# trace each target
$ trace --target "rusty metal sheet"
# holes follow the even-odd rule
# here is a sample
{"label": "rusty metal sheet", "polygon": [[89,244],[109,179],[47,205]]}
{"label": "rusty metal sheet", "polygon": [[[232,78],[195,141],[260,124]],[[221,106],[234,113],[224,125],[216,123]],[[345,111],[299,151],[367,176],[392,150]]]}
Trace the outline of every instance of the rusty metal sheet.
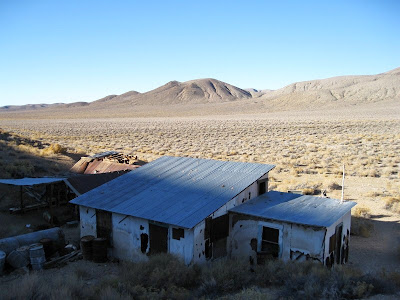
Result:
{"label": "rusty metal sheet", "polygon": [[329,198],[295,194],[291,193],[286,193],[275,191],[271,191],[267,193],[259,196],[229,210],[231,212],[243,214],[278,221],[320,227],[328,227],[335,223],[340,218],[350,211],[356,204],[355,202],[346,201],[342,203],[340,200]]}
{"label": "rusty metal sheet", "polygon": [[164,156],[95,189],[71,201],[71,203],[108,211],[174,225],[185,228],[192,228],[212,213],[221,207],[257,180],[274,168],[273,165],[214,160],[185,157],[174,157]]}
{"label": "rusty metal sheet", "polygon": [[74,165],[70,170],[72,172],[79,174],[83,174],[85,171],[88,165],[93,159],[89,157],[81,157],[81,159],[76,163]]}
{"label": "rusty metal sheet", "polygon": [[84,174],[93,174],[102,173],[113,172],[118,171],[131,170],[135,169],[139,167],[138,165],[124,164],[113,162],[101,160],[95,160],[88,164],[88,165],[85,171],[84,170]]}
{"label": "rusty metal sheet", "polygon": [[129,171],[120,171],[107,173],[91,174],[86,174],[76,175],[72,177],[68,178],[64,180],[65,182],[78,196],[87,192],[97,187],[118,177],[124,174]]}

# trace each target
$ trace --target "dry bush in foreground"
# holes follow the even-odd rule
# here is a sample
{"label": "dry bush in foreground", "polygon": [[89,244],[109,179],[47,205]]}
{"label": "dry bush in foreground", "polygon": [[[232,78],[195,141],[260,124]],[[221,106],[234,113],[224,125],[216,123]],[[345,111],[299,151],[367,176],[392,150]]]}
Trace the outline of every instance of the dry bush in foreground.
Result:
{"label": "dry bush in foreground", "polygon": [[397,291],[400,277],[399,273],[381,274],[376,277],[364,276],[358,271],[345,266],[337,266],[334,270],[330,270],[318,263],[310,262],[303,263],[289,262],[285,263],[281,261],[273,260],[261,266],[250,266],[247,262],[223,259],[204,266],[187,266],[179,259],[171,255],[159,255],[150,258],[148,262],[132,263],[123,263],[119,270],[119,274],[108,276],[95,280],[90,277],[90,285],[83,279],[89,274],[79,269],[66,274],[61,271],[47,280],[42,279],[45,273],[35,273],[24,277],[7,286],[1,290],[3,299],[130,299],[194,299],[198,298],[243,299],[250,297],[254,299],[274,299],[278,298],[293,299],[312,299],[316,298],[333,299],[345,299],[362,298],[379,293],[391,294]]}

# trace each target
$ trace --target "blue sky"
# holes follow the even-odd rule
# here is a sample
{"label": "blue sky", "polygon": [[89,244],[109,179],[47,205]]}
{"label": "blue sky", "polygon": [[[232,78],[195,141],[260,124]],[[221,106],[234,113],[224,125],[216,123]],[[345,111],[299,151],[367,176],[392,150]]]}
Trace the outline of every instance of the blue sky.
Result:
{"label": "blue sky", "polygon": [[86,101],[92,101],[110,94],[119,94],[132,90],[146,92],[172,80],[185,81],[200,78],[215,78],[243,88],[277,89],[294,82],[343,75],[376,74],[400,67],[400,1],[182,1],[58,1],[0,0],[0,105]]}

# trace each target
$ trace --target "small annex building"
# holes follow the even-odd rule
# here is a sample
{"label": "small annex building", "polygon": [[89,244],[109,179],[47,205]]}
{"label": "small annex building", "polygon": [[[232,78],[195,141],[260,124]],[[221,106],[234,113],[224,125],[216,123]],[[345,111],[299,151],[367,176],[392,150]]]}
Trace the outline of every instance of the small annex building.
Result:
{"label": "small annex building", "polygon": [[351,218],[351,208],[357,204],[353,202],[342,202],[336,199],[270,191],[230,210],[230,224],[229,251],[232,257],[248,258],[253,262],[261,263],[270,256],[287,260],[295,260],[299,261],[310,260],[318,261],[330,267],[334,264],[344,264],[348,261]]}
{"label": "small annex building", "polygon": [[172,157],[164,156],[98,187],[74,199],[70,202],[79,206],[81,236],[92,235],[109,239],[112,256],[125,260],[135,260],[144,255],[162,252],[174,253],[184,258],[186,264],[203,262],[228,255],[229,221],[229,210],[242,204],[251,199],[268,191],[268,173],[275,166],[264,164],[222,161],[184,157]]}

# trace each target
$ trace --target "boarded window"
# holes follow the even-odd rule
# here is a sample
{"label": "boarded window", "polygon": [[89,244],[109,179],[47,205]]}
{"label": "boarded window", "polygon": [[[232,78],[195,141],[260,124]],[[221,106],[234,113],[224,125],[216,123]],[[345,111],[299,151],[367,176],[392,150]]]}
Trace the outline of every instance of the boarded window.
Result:
{"label": "boarded window", "polygon": [[279,229],[277,229],[269,227],[264,227],[263,225],[262,231],[261,252],[272,255],[274,257],[278,257],[280,248],[279,245]]}
{"label": "boarded window", "polygon": [[159,226],[155,224],[154,224],[149,223],[149,227],[150,251],[149,249],[150,254],[165,253],[169,252],[168,251],[168,229],[167,227]]}
{"label": "boarded window", "polygon": [[184,229],[180,228],[173,228],[172,231],[172,238],[176,240],[181,240],[179,239],[184,238]]}
{"label": "boarded window", "polygon": [[226,214],[224,215],[214,219],[212,219],[211,230],[211,238],[212,242],[225,238],[229,235],[229,216],[230,215]]}
{"label": "boarded window", "polygon": [[329,253],[330,253],[334,252],[336,245],[336,234],[334,234],[330,237],[329,242]]}
{"label": "boarded window", "polygon": [[100,238],[106,238],[108,242],[108,245],[111,245],[112,222],[112,216],[111,212],[100,210],[96,210],[96,223],[97,229],[96,227],[97,233],[97,237]]}
{"label": "boarded window", "polygon": [[259,182],[258,187],[258,195],[261,195],[266,193],[267,188],[266,188],[267,186],[266,181],[261,181],[263,182]]}

